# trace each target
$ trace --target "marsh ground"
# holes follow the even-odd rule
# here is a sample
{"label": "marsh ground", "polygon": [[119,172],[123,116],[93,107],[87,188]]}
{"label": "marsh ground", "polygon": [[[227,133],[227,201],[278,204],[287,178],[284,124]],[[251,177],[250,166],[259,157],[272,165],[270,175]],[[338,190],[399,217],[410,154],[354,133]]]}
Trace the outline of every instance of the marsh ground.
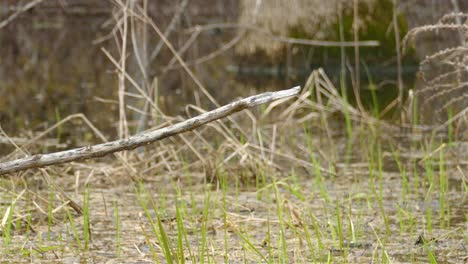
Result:
{"label": "marsh ground", "polygon": [[[243,131],[234,129],[228,120],[194,132],[184,134],[186,142],[180,137],[162,142],[140,154],[125,153],[130,166],[138,169],[138,180],[118,161],[109,157],[94,161],[47,168],[1,179],[2,210],[2,262],[91,263],[196,263],[257,263],[261,262],[282,263],[462,263],[467,261],[467,238],[468,186],[466,175],[468,145],[443,130],[439,132],[410,131],[382,122],[352,122],[353,134],[349,138],[343,120],[323,119],[318,115],[311,116],[299,108],[295,109],[294,117],[280,123],[278,117],[289,110],[294,101],[287,101],[271,112],[252,110],[251,115],[264,117],[253,124],[245,119],[246,113],[235,114],[232,121],[242,123]],[[296,101],[306,106],[309,98],[307,94]],[[82,211],[69,205],[69,198],[78,204]]]}
{"label": "marsh ground", "polygon": [[[468,145],[466,85],[466,4],[462,1],[358,1],[176,1],[46,1],[1,1],[0,6],[0,58],[0,161],[98,143],[144,129],[162,127],[195,115],[207,108],[260,92],[283,89],[306,82],[300,97],[250,109],[192,131],[156,143],[146,148],[93,160],[24,171],[0,177],[0,262],[7,263],[468,263]],[[367,47],[358,47],[357,42],[375,43]]]}

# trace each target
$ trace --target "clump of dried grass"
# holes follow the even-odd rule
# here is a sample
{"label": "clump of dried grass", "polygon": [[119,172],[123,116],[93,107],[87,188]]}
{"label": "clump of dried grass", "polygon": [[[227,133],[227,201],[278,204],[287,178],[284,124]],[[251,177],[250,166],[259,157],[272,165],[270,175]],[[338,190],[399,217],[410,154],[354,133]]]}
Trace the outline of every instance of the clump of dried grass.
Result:
{"label": "clump of dried grass", "polygon": [[[327,1],[317,0],[292,0],[288,1],[278,0],[261,1],[243,0],[241,3],[241,12],[238,20],[240,25],[251,25],[268,31],[275,35],[282,36],[288,36],[291,29],[298,28],[302,31],[307,33],[316,40],[323,40],[332,36],[336,32],[331,28],[336,22],[340,8],[346,12],[352,12],[353,1],[341,0],[331,0]],[[261,50],[265,51],[270,56],[275,54],[284,47],[285,43],[272,41],[269,37],[264,34],[258,34],[258,32],[249,32],[237,46],[236,51],[240,54],[246,55]],[[366,0],[362,2],[372,10],[374,5],[378,1],[372,0]],[[365,28],[364,21],[359,21],[360,28]]]}
{"label": "clump of dried grass", "polygon": [[438,51],[428,55],[420,62],[419,77],[420,84],[418,85],[414,94],[419,106],[419,112],[423,122],[430,123],[445,121],[450,110],[453,114],[465,112],[468,107],[468,69],[466,66],[468,63],[468,48],[467,44],[468,38],[468,21],[466,21],[466,14],[460,13],[450,13],[442,17],[437,23],[414,28],[408,32],[403,41],[403,47],[405,50],[409,43],[414,43],[420,38],[439,37],[443,35],[444,40]]}

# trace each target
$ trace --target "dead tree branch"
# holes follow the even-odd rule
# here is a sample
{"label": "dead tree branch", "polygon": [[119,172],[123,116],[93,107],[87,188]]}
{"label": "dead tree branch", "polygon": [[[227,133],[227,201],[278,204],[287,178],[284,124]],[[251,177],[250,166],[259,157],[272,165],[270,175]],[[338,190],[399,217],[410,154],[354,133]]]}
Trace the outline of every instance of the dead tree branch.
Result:
{"label": "dead tree branch", "polygon": [[242,99],[189,119],[176,124],[153,131],[149,131],[134,135],[127,138],[110,142],[47,154],[39,154],[16,160],[0,163],[0,175],[16,172],[28,169],[41,167],[81,160],[104,156],[108,154],[120,151],[134,149],[138,147],[150,144],[162,139],[195,129],[210,122],[214,121],[245,109],[279,99],[293,96],[299,94],[301,88],[298,86],[290,89],[274,92],[268,92]]}

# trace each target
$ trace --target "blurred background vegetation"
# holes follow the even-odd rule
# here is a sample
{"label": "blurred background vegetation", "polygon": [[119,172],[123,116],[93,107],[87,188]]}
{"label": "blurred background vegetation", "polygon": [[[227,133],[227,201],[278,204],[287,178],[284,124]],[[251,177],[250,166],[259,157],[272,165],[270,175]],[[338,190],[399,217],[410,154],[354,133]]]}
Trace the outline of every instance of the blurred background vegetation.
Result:
{"label": "blurred background vegetation", "polygon": [[[430,54],[465,43],[466,31],[437,32],[415,38],[399,59],[397,51],[408,31],[423,25],[436,23],[446,13],[467,12],[468,1],[448,1],[414,0],[410,1],[370,0],[351,1],[343,0],[272,0],[266,1],[244,0],[181,0],[123,1],[59,0],[29,1],[3,0],[0,4],[0,124],[9,136],[44,130],[70,114],[83,113],[110,137],[116,137],[118,116],[118,78],[116,68],[103,52],[103,48],[118,58],[121,51],[122,32],[118,34],[121,15],[118,3],[141,9],[165,35],[200,81],[219,103],[226,103],[234,98],[262,91],[284,89],[290,86],[303,84],[313,68],[323,67],[338,88],[342,76],[351,102],[356,102],[352,88],[357,85],[364,108],[372,108],[371,91],[376,93],[379,105],[383,109],[398,97],[398,87],[402,84],[404,100],[410,89],[422,89],[423,82],[416,78],[420,61]],[[127,31],[127,71],[146,89],[157,86],[157,102],[162,111],[170,115],[183,114],[186,104],[193,103],[207,109],[214,108],[213,103],[201,94],[197,86],[150,25],[134,19]],[[127,109],[130,128],[138,131],[139,112]],[[62,131],[61,139],[73,134],[80,138],[87,138],[69,124]],[[132,107],[145,111],[143,100],[129,96],[127,102]],[[371,44],[354,48],[353,41],[366,41]],[[390,112],[381,118],[391,119],[398,115]],[[429,108],[429,116],[426,120],[433,121],[433,111]],[[464,87],[457,92],[463,96],[467,93]],[[140,49],[140,62],[136,52]],[[339,42],[351,44],[345,47]],[[141,71],[141,59],[145,67]],[[398,59],[402,65],[398,71]],[[460,103],[466,107],[466,99]],[[466,81],[466,71],[462,78]]]}

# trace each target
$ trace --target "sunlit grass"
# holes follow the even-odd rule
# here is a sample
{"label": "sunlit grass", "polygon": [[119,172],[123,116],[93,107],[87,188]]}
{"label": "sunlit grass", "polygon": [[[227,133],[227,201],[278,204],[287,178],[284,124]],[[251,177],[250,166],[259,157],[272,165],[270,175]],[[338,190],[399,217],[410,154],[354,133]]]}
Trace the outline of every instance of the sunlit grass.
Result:
{"label": "sunlit grass", "polygon": [[119,205],[117,201],[113,201],[114,215],[116,237],[117,251],[117,256],[120,257],[121,255],[122,248],[121,245],[121,224],[119,210]]}
{"label": "sunlit grass", "polygon": [[[412,245],[422,232],[428,240],[443,230],[449,230],[451,210],[445,149],[436,147],[437,151],[425,150],[423,158],[419,162],[423,166],[420,172],[423,176],[421,183],[414,183],[417,179],[412,171],[406,169],[412,162],[405,162],[400,150],[393,146],[384,149],[381,139],[376,136],[360,139],[367,140],[372,144],[356,144],[361,148],[360,157],[366,162],[364,178],[356,176],[346,180],[339,170],[333,179],[325,176],[321,169],[323,165],[317,157],[320,146],[310,140],[313,136],[305,129],[306,138],[305,157],[310,164],[306,176],[293,167],[289,172],[278,177],[267,165],[257,162],[250,182],[244,182],[248,174],[244,171],[242,177],[231,173],[224,165],[217,168],[213,181],[202,188],[196,188],[193,172],[186,168],[183,181],[170,180],[165,188],[142,182],[136,183],[135,193],[140,210],[139,231],[148,249],[146,256],[156,263],[216,263],[220,261],[227,263],[240,259],[231,252],[235,246],[245,261],[272,263],[304,262],[309,263],[353,263],[353,252],[360,250],[371,253],[370,258],[379,263],[396,263],[392,243],[394,237],[414,239],[406,242]],[[94,238],[89,237],[94,220],[92,196],[96,196],[96,191],[88,187],[83,189],[83,226],[76,225],[76,217],[68,208],[64,209],[64,219],[74,239],[69,240],[59,235],[60,244],[51,244],[52,227],[58,223],[54,208],[56,192],[51,186],[48,192],[46,217],[47,235],[39,244],[41,254],[57,253],[64,250],[63,242],[73,243],[75,252],[79,254],[93,250]],[[112,202],[113,214],[113,240],[115,256],[123,259],[131,248],[126,242],[127,231],[121,216],[126,213],[125,200]],[[19,228],[34,220],[29,213],[29,220],[21,222],[14,218],[14,210],[6,216],[6,227],[2,233],[4,245],[11,244],[13,227]],[[436,259],[437,244],[428,241],[424,246],[424,258],[417,252],[409,251],[407,256],[414,262],[425,260],[433,264]],[[389,162],[394,162],[397,176],[390,180],[384,166]],[[398,191],[394,208],[388,206],[389,187]],[[250,198],[257,202],[251,204],[245,204],[245,191],[253,192]],[[422,202],[422,211],[414,211],[414,201]],[[250,218],[262,221],[260,225],[250,224]],[[38,255],[37,251],[23,251],[27,255]],[[339,187],[344,179],[348,188]],[[256,208],[246,214],[245,207]],[[369,233],[369,221],[374,221]],[[365,129],[355,133],[366,133]]]}
{"label": "sunlit grass", "polygon": [[[216,135],[203,131],[181,145],[175,139],[172,147],[164,146],[147,161],[140,157],[129,159],[129,164],[139,169],[154,168],[138,175],[139,179],[127,180],[124,167],[102,169],[102,173],[84,166],[72,168],[87,172],[91,181],[76,176],[70,180],[66,170],[63,177],[55,177],[61,184],[50,185],[24,200],[20,199],[12,203],[18,191],[13,188],[1,194],[8,203],[0,204],[2,216],[1,235],[3,252],[11,257],[12,250],[20,248],[17,235],[27,233],[37,248],[24,248],[17,252],[32,258],[78,255],[83,258],[105,255],[107,259],[122,261],[132,258],[138,258],[157,263],[359,263],[363,262],[394,263],[405,261],[412,263],[435,263],[439,255],[448,252],[433,237],[446,237],[447,244],[464,238],[458,232],[450,233],[460,227],[460,209],[454,201],[467,193],[468,188],[463,176],[464,170],[450,164],[455,163],[450,151],[455,151],[457,142],[451,146],[447,143],[448,137],[439,138],[432,135],[428,139],[422,136],[420,140],[399,138],[394,135],[395,131],[365,119],[361,123],[352,108],[348,109],[352,132],[333,131],[331,109],[337,105],[345,108],[333,109],[345,118],[346,107],[339,98],[327,98],[335,101],[323,108],[323,112],[301,123],[277,124],[275,128],[258,121],[250,133],[232,128],[235,140],[226,134]],[[59,200],[60,194],[58,187],[65,186],[74,199],[82,199],[83,214],[74,213],[71,207]],[[207,163],[199,161],[193,150],[199,151]],[[419,236],[425,237],[425,244],[416,245]],[[317,102],[308,101],[304,108],[313,106]],[[105,200],[112,201],[108,214]],[[38,236],[32,228],[43,227]],[[215,137],[213,145],[207,146],[206,142]],[[187,142],[197,146],[190,149]]]}
{"label": "sunlit grass", "polygon": [[89,248],[90,241],[91,237],[90,236],[91,232],[90,227],[90,190],[88,186],[87,186],[83,195],[83,234],[84,246],[84,250],[88,250]]}
{"label": "sunlit grass", "polygon": [[47,224],[48,229],[47,236],[48,240],[51,240],[52,228],[52,227],[54,223],[53,218],[54,200],[55,194],[54,187],[52,184],[49,189],[49,198],[47,210],[47,220],[48,226]]}

